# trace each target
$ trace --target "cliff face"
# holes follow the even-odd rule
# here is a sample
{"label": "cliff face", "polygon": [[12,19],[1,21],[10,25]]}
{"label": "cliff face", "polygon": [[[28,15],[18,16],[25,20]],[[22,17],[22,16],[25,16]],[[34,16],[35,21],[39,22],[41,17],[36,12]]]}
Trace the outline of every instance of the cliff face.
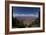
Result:
{"label": "cliff face", "polygon": [[[21,28],[32,27],[36,27],[39,26],[39,21],[36,20],[39,20],[39,17],[31,16],[17,16],[12,19],[15,19],[11,22],[14,22],[12,24],[14,28]],[[36,25],[37,25],[38,26],[36,26]]]}

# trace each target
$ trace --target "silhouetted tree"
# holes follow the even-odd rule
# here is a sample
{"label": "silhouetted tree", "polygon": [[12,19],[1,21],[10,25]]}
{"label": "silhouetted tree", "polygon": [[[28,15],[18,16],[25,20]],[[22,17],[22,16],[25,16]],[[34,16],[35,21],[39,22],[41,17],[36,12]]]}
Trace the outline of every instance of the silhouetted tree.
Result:
{"label": "silhouetted tree", "polygon": [[15,26],[14,16],[13,18],[12,16],[12,28],[16,27]]}

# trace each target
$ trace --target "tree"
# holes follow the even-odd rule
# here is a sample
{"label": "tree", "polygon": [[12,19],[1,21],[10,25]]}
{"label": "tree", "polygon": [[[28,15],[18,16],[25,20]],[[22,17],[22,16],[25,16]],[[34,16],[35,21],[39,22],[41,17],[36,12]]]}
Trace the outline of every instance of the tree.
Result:
{"label": "tree", "polygon": [[15,26],[14,16],[13,18],[12,16],[12,28],[16,27]]}

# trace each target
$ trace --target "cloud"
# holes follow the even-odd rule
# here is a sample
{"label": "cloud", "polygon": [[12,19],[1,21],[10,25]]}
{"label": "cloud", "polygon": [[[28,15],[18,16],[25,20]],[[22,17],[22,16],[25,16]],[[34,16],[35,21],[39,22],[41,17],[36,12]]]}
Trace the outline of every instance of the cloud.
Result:
{"label": "cloud", "polygon": [[13,14],[13,17],[20,16],[26,16],[24,17],[29,16],[27,17],[31,16],[34,17],[38,17],[38,14]]}

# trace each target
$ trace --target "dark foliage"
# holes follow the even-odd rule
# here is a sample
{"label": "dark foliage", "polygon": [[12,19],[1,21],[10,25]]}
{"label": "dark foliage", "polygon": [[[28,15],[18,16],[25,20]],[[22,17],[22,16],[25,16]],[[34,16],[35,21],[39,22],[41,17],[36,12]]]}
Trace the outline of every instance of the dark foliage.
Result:
{"label": "dark foliage", "polygon": [[21,22],[15,18],[12,17],[12,27],[15,28],[24,28],[25,27],[22,20]]}

